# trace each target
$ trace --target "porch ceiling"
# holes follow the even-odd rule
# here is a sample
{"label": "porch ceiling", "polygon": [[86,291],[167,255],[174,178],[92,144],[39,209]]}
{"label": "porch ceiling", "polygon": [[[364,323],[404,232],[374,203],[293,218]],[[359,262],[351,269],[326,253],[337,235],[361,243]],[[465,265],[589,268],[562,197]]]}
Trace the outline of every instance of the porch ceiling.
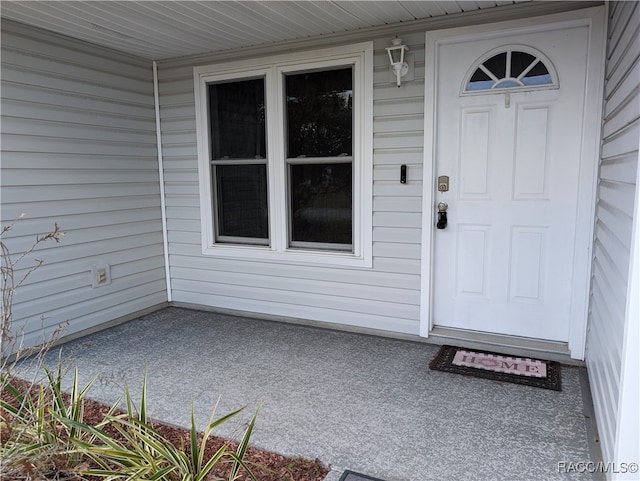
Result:
{"label": "porch ceiling", "polygon": [[386,1],[309,0],[301,1],[226,1],[2,1],[1,13],[3,17],[149,59],[158,60],[247,47],[264,45],[363,30],[375,27],[499,7],[507,8],[511,5],[529,0],[493,1],[406,1],[402,0]]}

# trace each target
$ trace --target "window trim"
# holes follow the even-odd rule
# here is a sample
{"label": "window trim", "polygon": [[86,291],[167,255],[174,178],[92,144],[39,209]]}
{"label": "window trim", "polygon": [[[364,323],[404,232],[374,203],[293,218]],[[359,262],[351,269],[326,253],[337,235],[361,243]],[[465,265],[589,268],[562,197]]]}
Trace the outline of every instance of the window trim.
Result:
{"label": "window trim", "polygon": [[[373,111],[373,42],[365,42],[344,46],[207,65],[194,68],[194,86],[201,222],[201,243],[203,255],[300,264],[323,264],[372,268]],[[284,125],[285,113],[283,74],[291,72],[335,67],[342,65],[354,65],[353,192],[353,251],[307,249],[288,245],[287,163],[285,157],[285,138]],[[207,84],[215,82],[261,77],[265,77],[265,89],[267,152],[267,179],[269,218],[269,246],[216,243],[213,195],[211,180],[210,138]]]}

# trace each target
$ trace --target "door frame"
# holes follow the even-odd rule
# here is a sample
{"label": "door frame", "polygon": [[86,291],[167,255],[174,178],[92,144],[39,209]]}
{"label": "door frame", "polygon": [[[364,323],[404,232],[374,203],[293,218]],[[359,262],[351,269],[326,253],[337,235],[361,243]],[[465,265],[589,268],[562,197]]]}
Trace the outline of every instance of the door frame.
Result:
{"label": "door frame", "polygon": [[437,192],[435,182],[436,125],[438,102],[436,97],[438,49],[441,44],[490,38],[569,27],[585,26],[589,27],[588,64],[585,69],[586,77],[578,193],[578,208],[576,218],[576,236],[574,244],[573,277],[568,348],[572,358],[583,360],[585,352],[592,258],[598,167],[600,145],[605,65],[606,17],[605,7],[601,6],[557,14],[510,21],[426,32],[425,49],[425,79],[423,184],[421,268],[420,336],[427,338],[434,326],[433,309],[434,264],[434,245],[436,197]]}

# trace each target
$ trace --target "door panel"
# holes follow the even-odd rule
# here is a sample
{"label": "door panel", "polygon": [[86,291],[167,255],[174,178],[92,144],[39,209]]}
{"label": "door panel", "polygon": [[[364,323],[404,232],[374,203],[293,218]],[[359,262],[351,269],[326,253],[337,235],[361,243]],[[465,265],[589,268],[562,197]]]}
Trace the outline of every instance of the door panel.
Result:
{"label": "door panel", "polygon": [[529,226],[530,227],[514,226],[511,232],[510,253],[509,302],[541,304],[545,301],[542,295],[545,277],[543,273],[543,268],[547,263],[545,258],[547,229],[543,227]]}
{"label": "door panel", "polygon": [[[434,232],[434,325],[559,341],[568,341],[580,160],[588,28],[578,27],[520,35],[497,35],[491,39],[439,44],[437,57],[436,175],[450,175],[450,191],[436,196],[436,203],[444,199],[448,204],[448,228]],[[558,72],[559,88],[541,90],[477,93],[461,96],[461,86],[468,71],[480,57],[497,48],[517,44],[530,46],[547,56]]]}
{"label": "door panel", "polygon": [[516,123],[515,144],[516,148],[514,162],[514,183],[513,187],[514,199],[519,200],[536,199],[549,199],[546,192],[547,180],[547,143],[549,123],[549,105],[526,107],[520,106],[517,113]]}
{"label": "door panel", "polygon": [[495,117],[494,109],[489,108],[484,110],[472,109],[465,109],[461,111],[460,162],[459,170],[462,174],[460,178],[460,199],[488,199],[489,194],[488,190],[490,153],[489,148],[491,140],[490,135],[495,129],[492,121]]}
{"label": "door panel", "polygon": [[487,225],[477,225],[471,224],[465,225],[457,224],[457,241],[458,245],[456,255],[456,294],[458,298],[488,298],[487,288],[488,284],[486,277],[489,267],[486,263],[490,260],[488,255],[490,244],[491,227]]}

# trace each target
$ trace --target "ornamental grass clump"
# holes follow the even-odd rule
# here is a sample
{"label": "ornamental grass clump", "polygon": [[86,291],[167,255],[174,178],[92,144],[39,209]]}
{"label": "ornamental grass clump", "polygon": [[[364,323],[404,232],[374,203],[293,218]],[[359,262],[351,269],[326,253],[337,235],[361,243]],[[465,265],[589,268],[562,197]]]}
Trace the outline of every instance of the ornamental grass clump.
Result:
{"label": "ornamental grass clump", "polygon": [[77,472],[83,465],[84,455],[76,451],[75,446],[71,441],[81,438],[84,434],[75,427],[72,423],[81,423],[83,419],[84,397],[94,380],[79,389],[77,369],[74,374],[70,394],[65,394],[62,387],[63,371],[61,358],[59,358],[56,371],[52,371],[43,365],[47,380],[44,384],[30,385],[24,381],[18,385],[18,380],[2,377],[0,381],[6,394],[0,401],[0,426],[2,433],[0,437],[0,454],[2,458],[1,473],[7,479],[25,479],[41,477],[53,472]]}
{"label": "ornamental grass clump", "polygon": [[[147,416],[147,376],[145,372],[139,408],[133,402],[129,389],[125,387],[126,412],[119,414],[112,412],[107,415],[103,424],[111,428],[111,434],[99,426],[90,426],[66,417],[59,419],[62,423],[84,434],[70,439],[75,444],[77,452],[82,453],[92,461],[92,467],[83,471],[83,474],[105,478],[107,481],[120,479],[135,480],[197,481],[232,480],[238,479],[242,472],[253,480],[257,481],[244,459],[250,438],[256,422],[257,412],[249,422],[236,449],[232,449],[229,442],[225,442],[212,454],[207,456],[207,444],[214,429],[239,414],[244,409],[239,409],[216,419],[218,402],[214,408],[209,421],[203,433],[198,433],[194,413],[192,408],[188,445],[177,446],[155,429]],[[227,463],[231,466],[226,477],[213,477],[214,471],[219,474],[222,463]]]}
{"label": "ornamental grass clump", "polygon": [[2,417],[0,424],[0,479],[15,480],[77,479],[195,481],[232,481],[240,478],[258,481],[245,460],[250,438],[254,428],[258,412],[249,421],[237,446],[226,440],[216,449],[208,446],[215,428],[241,414],[243,407],[216,419],[218,403],[214,406],[210,419],[202,433],[198,431],[192,406],[191,427],[183,444],[165,437],[147,417],[147,375],[145,371],[140,404],[136,406],[127,386],[123,396],[126,409],[120,410],[122,397],[107,411],[102,421],[96,424],[84,423],[85,395],[93,383],[95,378],[81,388],[78,381],[78,370],[74,371],[70,393],[66,394],[62,389],[63,371],[61,357],[54,371],[43,366],[46,376],[46,382],[29,389],[28,383],[3,379],[5,394],[0,402]]}

